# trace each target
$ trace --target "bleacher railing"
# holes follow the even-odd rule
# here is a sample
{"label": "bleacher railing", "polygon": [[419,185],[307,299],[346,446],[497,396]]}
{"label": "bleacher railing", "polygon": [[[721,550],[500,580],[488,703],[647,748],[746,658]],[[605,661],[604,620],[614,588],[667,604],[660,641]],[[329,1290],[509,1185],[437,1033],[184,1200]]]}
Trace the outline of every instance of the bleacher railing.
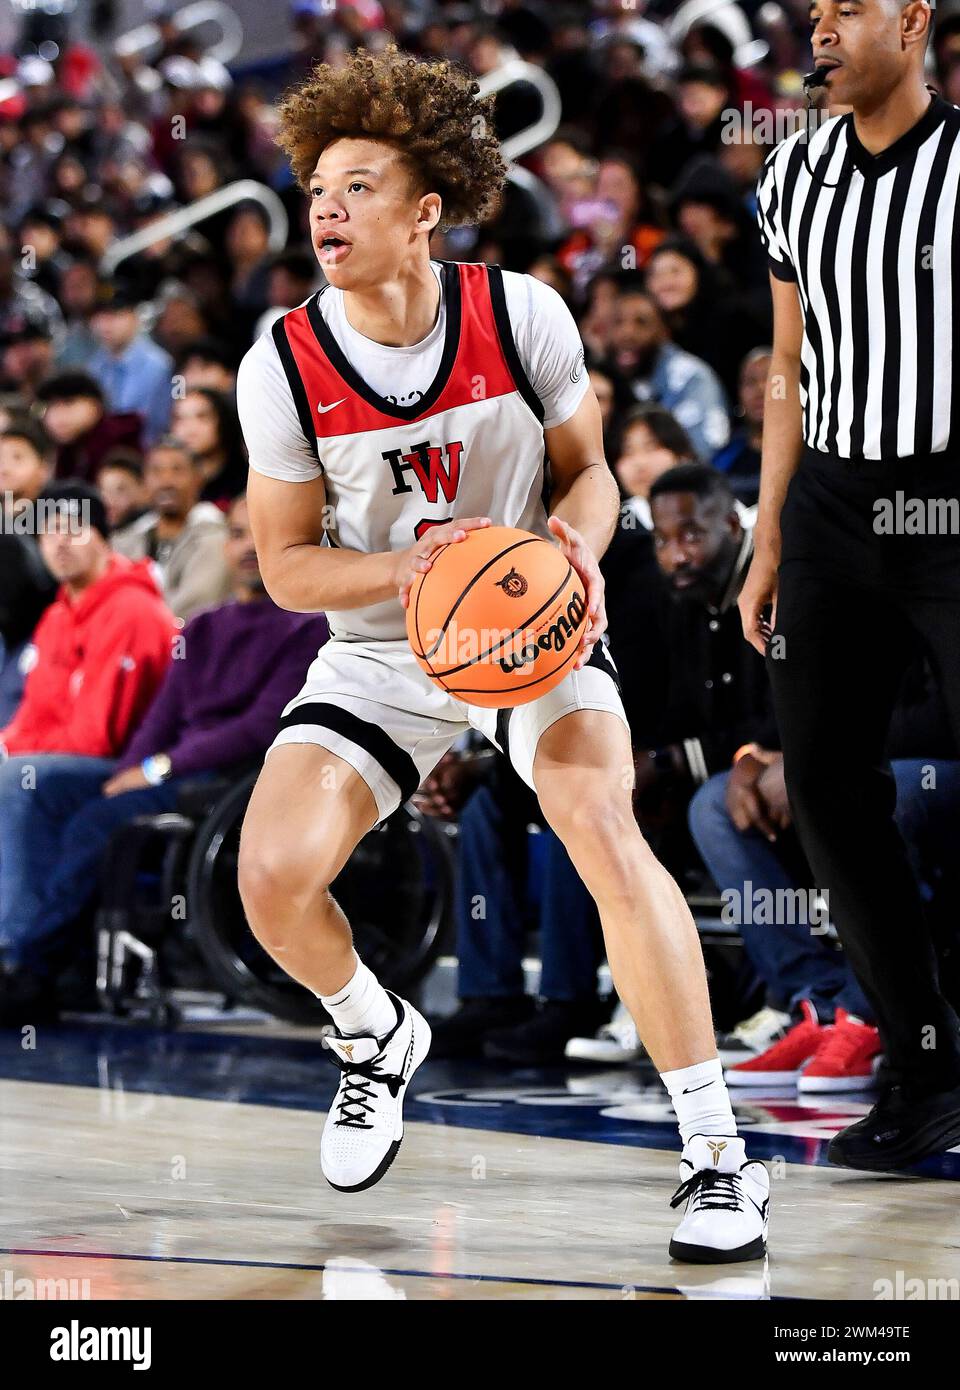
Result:
{"label": "bleacher railing", "polygon": [[278,195],[267,186],[253,179],[242,179],[225,186],[185,207],[166,214],[142,229],[117,241],[108,248],[101,261],[101,273],[109,275],[125,260],[163,239],[175,239],[199,222],[240,202],[254,201],[264,208],[269,219],[268,245],[272,253],[281,251],[286,245],[289,224],[286,211]]}
{"label": "bleacher railing", "polygon": [[[222,31],[219,40],[206,47],[205,54],[225,65],[229,64],[243,48],[244,30],[240,18],[228,5],[216,0],[196,0],[196,2],[181,7],[169,16],[169,21],[180,34],[208,23],[216,23]],[[161,42],[161,31],[155,23],[148,22],[128,31],[114,42],[114,51],[118,56],[125,57],[146,52]]]}

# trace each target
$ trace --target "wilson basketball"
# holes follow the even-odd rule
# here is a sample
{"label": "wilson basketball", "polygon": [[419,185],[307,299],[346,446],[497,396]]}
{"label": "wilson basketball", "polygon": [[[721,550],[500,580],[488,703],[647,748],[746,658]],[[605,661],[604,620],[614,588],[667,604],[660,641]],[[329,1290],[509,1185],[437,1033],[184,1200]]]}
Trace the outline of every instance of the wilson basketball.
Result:
{"label": "wilson basketball", "polygon": [[432,569],[414,579],[406,619],[409,642],[422,668],[440,688],[469,704],[495,708],[510,707],[530,702],[555,687],[573,666],[587,623],[587,607],[582,581],[556,545],[528,532],[508,527],[490,527],[469,532],[464,541],[451,543],[434,553]]}

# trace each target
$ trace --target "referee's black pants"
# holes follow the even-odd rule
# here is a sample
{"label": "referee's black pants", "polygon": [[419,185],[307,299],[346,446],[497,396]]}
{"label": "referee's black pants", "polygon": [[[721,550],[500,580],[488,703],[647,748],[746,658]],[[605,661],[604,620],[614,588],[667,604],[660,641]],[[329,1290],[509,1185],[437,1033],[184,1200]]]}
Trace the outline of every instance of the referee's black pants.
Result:
{"label": "referee's black pants", "polygon": [[951,534],[879,534],[877,500],[890,499],[895,525],[897,493],[923,501],[925,521],[936,521],[929,500],[946,499],[939,515],[955,525],[960,506],[960,459],[937,456],[883,462],[861,459],[850,461],[807,450],[789,488],[781,519],[782,549],[776,622],[767,656],[785,761],[785,776],[792,813],[818,888],[828,890],[831,915],[851,964],[875,1013],[892,1072],[912,1092],[946,1089],[960,1084],[960,1027],[955,1009],[940,990],[934,939],[902,839],[894,823],[895,787],[884,750],[891,714],[906,667],[920,649],[927,653],[960,748],[960,527]]}

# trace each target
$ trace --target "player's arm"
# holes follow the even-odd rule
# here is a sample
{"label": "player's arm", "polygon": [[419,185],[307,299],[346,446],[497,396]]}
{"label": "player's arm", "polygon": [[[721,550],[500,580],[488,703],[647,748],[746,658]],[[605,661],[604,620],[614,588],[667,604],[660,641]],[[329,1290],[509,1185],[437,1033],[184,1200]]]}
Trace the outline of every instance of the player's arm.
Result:
{"label": "player's arm", "polygon": [[592,648],[607,626],[604,598],[604,582],[598,563],[613,535],[619,510],[619,492],[604,456],[600,408],[593,390],[589,388],[572,416],[562,423],[543,431],[552,480],[549,526],[564,553],[584,582],[590,621],[576,665],[577,670],[588,661]]}
{"label": "player's arm", "polygon": [[564,423],[545,430],[544,435],[551,475],[550,512],[578,531],[598,560],[603,555],[613,535],[619,510],[619,495],[615,480],[604,456],[601,413],[593,388],[589,388],[573,415]]}
{"label": "player's arm", "polygon": [[295,613],[360,608],[399,597],[404,603],[415,574],[431,567],[426,559],[437,547],[464,539],[468,530],[491,524],[489,518],[466,518],[432,528],[415,545],[400,551],[363,553],[344,548],[322,546],[326,508],[326,495],[322,476],[300,483],[274,479],[250,469],[246,501],[262,574],[267,591],[277,605]]}
{"label": "player's arm", "polygon": [[298,483],[268,477],[251,468],[248,481],[247,498],[250,521],[264,583],[272,599],[281,607],[294,612],[312,612],[362,607],[396,597],[399,585],[398,572],[399,552],[364,554],[346,549],[322,546],[326,510],[326,493],[322,476]]}
{"label": "player's arm", "polygon": [[[775,624],[778,570],[781,545],[780,516],[789,483],[799,464],[802,448],[802,411],[800,395],[800,375],[803,322],[797,282],[770,275],[774,309],[774,340],[764,417],[760,491],[757,521],[754,534],[754,556],[738,602],[745,636],[762,655]],[[767,605],[773,605],[769,622],[762,615]]]}

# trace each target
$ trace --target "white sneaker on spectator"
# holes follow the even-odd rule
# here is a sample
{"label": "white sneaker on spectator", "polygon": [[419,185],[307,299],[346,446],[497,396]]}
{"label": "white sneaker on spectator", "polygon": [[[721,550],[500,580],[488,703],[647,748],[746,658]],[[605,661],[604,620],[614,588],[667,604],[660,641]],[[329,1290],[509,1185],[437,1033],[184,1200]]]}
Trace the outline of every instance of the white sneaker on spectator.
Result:
{"label": "white sneaker on spectator", "polygon": [[397,1024],[382,1039],[369,1035],[345,1036],[335,1032],[324,1037],[323,1044],[343,1074],[325,1123],[321,1143],[321,1168],[329,1184],[340,1191],[358,1191],[370,1187],[381,1179],[395,1158],[403,1136],[402,1104],[408,1083],[430,1049],[431,1031],[424,1017],[406,1001],[387,991],[397,1010]]}
{"label": "white sneaker on spectator", "polygon": [[719,1057],[724,1067],[730,1067],[759,1055],[784,1036],[792,1025],[791,1015],[768,1006],[735,1027],[730,1033],[719,1036],[717,1041]]}
{"label": "white sneaker on spectator", "polygon": [[762,1162],[746,1160],[744,1140],[738,1137],[694,1135],[684,1146],[680,1164],[681,1183],[670,1204],[674,1207],[686,1202],[685,1213],[670,1242],[669,1252],[672,1259],[694,1263],[730,1263],[762,1258],[766,1253],[769,1199],[769,1176]]}
{"label": "white sneaker on spectator", "polygon": [[600,1028],[594,1037],[573,1037],[566,1043],[565,1055],[568,1059],[594,1062],[602,1064],[624,1064],[639,1060],[644,1051],[631,1016],[623,1004],[619,1002],[611,1020]]}

